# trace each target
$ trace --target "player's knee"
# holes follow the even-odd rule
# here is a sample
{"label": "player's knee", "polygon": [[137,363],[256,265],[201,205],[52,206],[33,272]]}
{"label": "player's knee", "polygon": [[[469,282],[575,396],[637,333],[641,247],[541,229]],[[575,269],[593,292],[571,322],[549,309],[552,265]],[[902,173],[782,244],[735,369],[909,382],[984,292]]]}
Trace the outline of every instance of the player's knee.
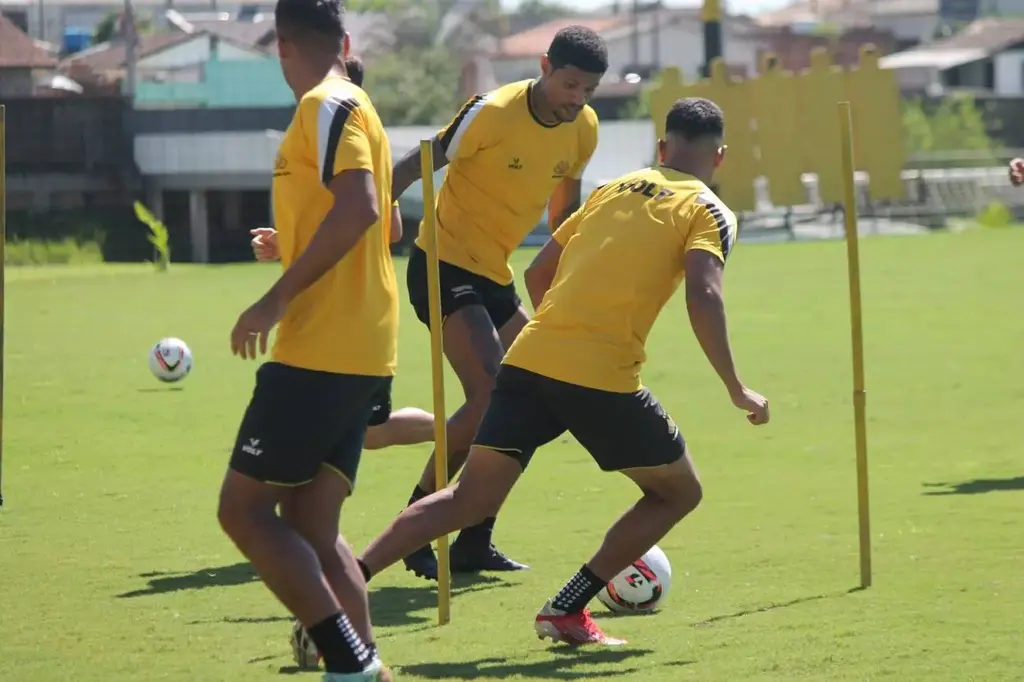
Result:
{"label": "player's knee", "polygon": [[502,503],[484,486],[462,486],[458,482],[451,487],[453,505],[461,528],[475,525],[492,516],[496,515]]}
{"label": "player's knee", "polygon": [[703,498],[703,489],[701,483],[696,477],[687,475],[680,475],[662,481],[643,490],[646,495],[655,499],[663,506],[667,508],[677,519],[681,519],[694,511],[699,505]]}
{"label": "player's knee", "polygon": [[221,492],[217,512],[218,521],[223,531],[237,543],[244,540],[250,533],[254,525],[254,520],[256,516],[250,506],[246,504],[229,490],[225,488]]}

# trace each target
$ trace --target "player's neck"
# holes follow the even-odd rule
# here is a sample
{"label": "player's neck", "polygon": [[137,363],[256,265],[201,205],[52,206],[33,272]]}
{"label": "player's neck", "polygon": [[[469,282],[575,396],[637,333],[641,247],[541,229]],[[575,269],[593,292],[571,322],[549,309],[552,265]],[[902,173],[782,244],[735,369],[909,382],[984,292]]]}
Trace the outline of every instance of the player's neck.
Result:
{"label": "player's neck", "polygon": [[544,93],[544,82],[543,77],[534,81],[528,91],[529,105],[537,119],[544,125],[556,125],[562,122],[555,114]]}
{"label": "player's neck", "polygon": [[665,168],[689,175],[694,177],[706,184],[710,184],[713,174],[713,168],[707,168],[707,164],[701,163],[694,159],[684,155],[666,158],[660,165]]}
{"label": "player's neck", "polygon": [[307,72],[297,79],[296,85],[292,88],[297,100],[301,100],[304,95],[330,77],[336,77],[347,78],[347,72],[341,57],[334,61],[335,62],[318,65],[311,65]]}

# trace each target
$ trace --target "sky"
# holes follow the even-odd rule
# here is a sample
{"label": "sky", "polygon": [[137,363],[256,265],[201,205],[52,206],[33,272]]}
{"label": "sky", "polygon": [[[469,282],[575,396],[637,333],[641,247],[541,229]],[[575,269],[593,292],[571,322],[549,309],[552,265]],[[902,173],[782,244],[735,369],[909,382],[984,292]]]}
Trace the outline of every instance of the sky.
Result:
{"label": "sky", "polygon": [[[784,6],[790,4],[790,0],[733,0],[733,3],[726,2],[727,7],[731,3],[734,9],[742,6],[743,12],[747,14],[754,14]],[[610,5],[609,0],[559,0],[560,3],[585,10],[591,10]],[[665,4],[670,5],[692,6],[700,4],[700,0],[668,0]],[[502,0],[503,5],[514,8],[520,0]],[[625,0],[624,4],[628,5],[629,0]]]}

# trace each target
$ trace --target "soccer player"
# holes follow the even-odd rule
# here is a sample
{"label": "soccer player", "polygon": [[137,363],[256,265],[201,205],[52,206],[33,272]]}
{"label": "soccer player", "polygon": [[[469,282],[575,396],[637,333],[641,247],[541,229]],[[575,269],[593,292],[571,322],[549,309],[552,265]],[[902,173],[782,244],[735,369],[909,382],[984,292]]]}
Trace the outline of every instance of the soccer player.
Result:
{"label": "soccer player", "polygon": [[[416,407],[406,407],[392,411],[391,383],[382,386],[374,400],[374,407],[368,422],[368,426],[362,447],[367,450],[375,450],[400,445],[411,445],[434,441],[434,430],[433,414]],[[253,237],[251,243],[256,259],[260,262],[267,262],[279,260],[280,254],[278,249],[276,231],[270,227],[250,230]],[[396,201],[392,209],[390,242],[394,243],[400,240],[402,235],[402,224]],[[345,61],[348,69],[349,62]]]}
{"label": "soccer player", "polygon": [[[448,420],[449,472],[453,476],[465,461],[475,432],[485,411],[503,354],[529,319],[514,288],[509,256],[541,219],[547,203],[552,230],[580,205],[580,178],[597,144],[598,124],[596,114],[587,104],[609,64],[603,39],[587,28],[572,26],[558,32],[540,63],[541,78],[514,83],[472,98],[434,140],[435,170],[449,166],[437,198],[437,229],[444,353],[462,385],[466,401]],[[493,516],[463,531],[451,547],[451,568],[453,572],[512,571],[528,568],[499,552],[492,543]],[[407,282],[410,300],[420,321],[429,324],[426,256],[420,236],[409,258]],[[393,195],[398,197],[421,176],[419,148],[411,150],[395,165]],[[406,568],[421,577],[437,579],[437,561],[429,544],[404,557]],[[410,500],[410,505],[435,489],[433,461],[428,462]]]}
{"label": "soccer player", "polygon": [[341,504],[352,492],[374,396],[392,380],[397,360],[398,292],[389,250],[392,169],[390,147],[382,125],[366,93],[347,80],[341,60],[350,50],[340,0],[277,0],[275,19],[282,71],[299,104],[281,143],[273,179],[274,219],[284,271],[267,293],[241,315],[231,333],[232,352],[246,359],[265,353],[270,330],[280,322],[272,359],[257,370],[255,389],[241,423],[221,492],[218,514],[223,529],[256,569],[266,585],[305,627],[324,660],[326,682],[388,682],[393,678],[379,658],[372,639],[365,582],[346,542],[338,533]]}
{"label": "soccer player", "polygon": [[635,482],[643,495],[609,530],[599,550],[540,611],[534,625],[539,636],[572,643],[623,643],[606,636],[591,618],[586,605],[608,581],[641,556],[699,504],[703,491],[681,431],[640,379],[646,338],[665,303],[686,277],[686,301],[692,328],[707,358],[723,382],[730,399],[755,426],[769,421],[768,402],[741,382],[731,352],[722,295],[722,271],[738,236],[735,216],[707,186],[724,156],[722,110],[708,99],[677,100],[667,116],[665,139],[659,142],[661,166],[633,172],[596,190],[581,209],[562,224],[526,271],[527,289],[537,311],[505,356],[494,393],[459,482],[410,506],[363,554],[359,563],[366,577],[401,559],[410,548],[496,513],[537,449],[569,431],[605,471],[619,471]]}

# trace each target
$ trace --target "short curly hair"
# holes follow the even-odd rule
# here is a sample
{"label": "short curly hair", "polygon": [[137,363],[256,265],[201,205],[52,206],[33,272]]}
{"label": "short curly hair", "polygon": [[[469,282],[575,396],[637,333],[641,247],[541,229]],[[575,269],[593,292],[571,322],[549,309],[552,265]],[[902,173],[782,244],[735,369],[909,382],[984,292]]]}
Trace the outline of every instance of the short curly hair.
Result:
{"label": "short curly hair", "polygon": [[278,0],[275,9],[275,25],[277,33],[284,39],[302,46],[311,47],[321,51],[335,55],[341,54],[345,35],[344,20],[345,7],[343,0]]}
{"label": "short curly hair", "polygon": [[666,119],[666,134],[676,135],[688,141],[711,138],[720,140],[724,135],[724,114],[721,108],[715,102],[704,98],[695,97],[676,100],[670,109]]}
{"label": "short curly hair", "polygon": [[594,31],[583,26],[575,25],[564,28],[557,32],[548,49],[547,56],[553,69],[558,69],[568,66],[574,66],[585,72],[595,74],[603,74],[607,71],[609,66],[607,48],[603,39]]}

